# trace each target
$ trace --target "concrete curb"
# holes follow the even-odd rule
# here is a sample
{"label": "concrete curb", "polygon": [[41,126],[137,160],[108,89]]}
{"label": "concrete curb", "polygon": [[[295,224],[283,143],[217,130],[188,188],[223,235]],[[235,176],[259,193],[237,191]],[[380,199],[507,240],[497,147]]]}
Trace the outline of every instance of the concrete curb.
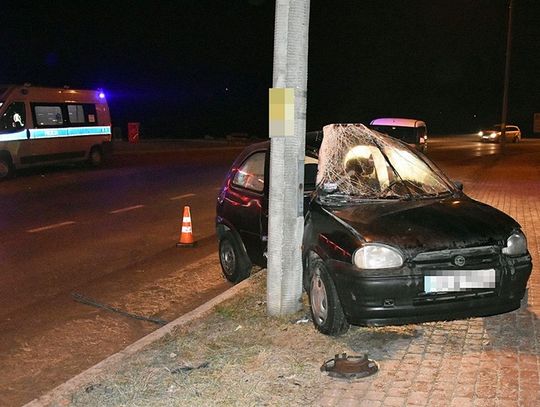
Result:
{"label": "concrete curb", "polygon": [[24,405],[23,407],[33,407],[65,405],[62,401],[70,402],[64,397],[73,393],[79,388],[116,366],[125,358],[139,352],[144,348],[168,334],[176,328],[203,317],[219,304],[233,297],[248,287],[252,285],[252,280],[249,278],[232,287],[204,304],[140,339],[119,352],[110,356],[97,364],[91,367],[45,394]]}

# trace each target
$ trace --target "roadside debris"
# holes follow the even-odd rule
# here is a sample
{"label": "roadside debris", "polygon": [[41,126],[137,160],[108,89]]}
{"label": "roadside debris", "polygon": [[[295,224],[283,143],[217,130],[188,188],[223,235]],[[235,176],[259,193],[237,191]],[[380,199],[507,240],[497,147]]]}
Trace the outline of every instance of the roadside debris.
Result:
{"label": "roadside debris", "polygon": [[325,362],[320,368],[321,372],[325,372],[331,377],[343,379],[354,379],[366,377],[375,374],[378,370],[378,366],[375,361],[368,359],[368,355],[367,353],[361,356],[349,356],[345,353],[340,354],[342,355],[336,354],[334,359],[331,359]]}
{"label": "roadside debris", "polygon": [[304,316],[300,318],[297,320],[293,322],[296,324],[302,324],[307,323],[311,320],[310,319],[308,316]]}
{"label": "roadside debris", "polygon": [[112,394],[113,390],[110,387],[102,385],[101,383],[96,383],[88,385],[84,389],[85,393],[89,394],[93,392],[99,391],[105,394]]}
{"label": "roadside debris", "polygon": [[206,361],[196,366],[192,366],[188,365],[180,366],[170,370],[170,373],[173,374],[189,372],[193,370],[205,368],[209,367],[210,362]]}
{"label": "roadside debris", "polygon": [[93,299],[86,297],[81,294],[77,293],[72,293],[72,298],[76,301],[85,304],[115,312],[128,317],[140,320],[151,322],[160,325],[165,325],[169,322],[161,319],[137,315],[128,312],[99,302]]}

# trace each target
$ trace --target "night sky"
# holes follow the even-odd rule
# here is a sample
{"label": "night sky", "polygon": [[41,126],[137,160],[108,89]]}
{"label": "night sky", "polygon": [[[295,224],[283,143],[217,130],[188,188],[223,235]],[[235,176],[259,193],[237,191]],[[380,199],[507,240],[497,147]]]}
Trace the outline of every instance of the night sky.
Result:
{"label": "night sky", "polygon": [[[128,121],[141,122],[144,137],[221,137],[232,132],[244,132],[251,136],[266,137],[268,124],[268,88],[272,86],[273,39],[275,3],[269,0],[97,1],[57,1],[51,2],[25,2],[3,1],[0,16],[0,84],[31,82],[36,85],[102,88],[107,94],[114,124],[124,130]],[[476,132],[480,127],[500,122],[505,60],[508,0],[379,0],[335,1],[311,0],[307,128],[313,130],[332,122],[368,122],[377,117],[392,116],[424,119],[431,133]],[[514,11],[508,121],[519,125],[527,136],[531,134],[533,112],[540,112],[540,0],[514,0]]]}

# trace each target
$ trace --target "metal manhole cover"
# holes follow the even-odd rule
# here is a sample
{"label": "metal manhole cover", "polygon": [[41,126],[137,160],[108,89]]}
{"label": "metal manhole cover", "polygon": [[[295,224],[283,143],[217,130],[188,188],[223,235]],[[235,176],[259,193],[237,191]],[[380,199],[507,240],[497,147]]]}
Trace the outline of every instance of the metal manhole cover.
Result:
{"label": "metal manhole cover", "polygon": [[340,354],[342,355],[336,354],[334,359],[331,359],[325,362],[320,368],[321,372],[326,372],[329,376],[337,378],[350,379],[361,378],[373,375],[378,371],[378,364],[374,361],[369,359],[367,354],[360,356],[349,356],[345,353]]}

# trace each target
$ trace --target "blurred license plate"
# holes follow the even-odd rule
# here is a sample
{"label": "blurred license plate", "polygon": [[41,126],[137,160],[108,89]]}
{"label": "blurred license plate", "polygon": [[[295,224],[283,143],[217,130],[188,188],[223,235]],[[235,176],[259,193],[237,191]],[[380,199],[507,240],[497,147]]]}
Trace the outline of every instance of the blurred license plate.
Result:
{"label": "blurred license plate", "polygon": [[484,270],[439,270],[428,275],[424,276],[424,290],[426,293],[437,292],[447,292],[464,291],[474,289],[484,289],[495,288],[496,284],[496,274],[494,269],[486,269]]}

